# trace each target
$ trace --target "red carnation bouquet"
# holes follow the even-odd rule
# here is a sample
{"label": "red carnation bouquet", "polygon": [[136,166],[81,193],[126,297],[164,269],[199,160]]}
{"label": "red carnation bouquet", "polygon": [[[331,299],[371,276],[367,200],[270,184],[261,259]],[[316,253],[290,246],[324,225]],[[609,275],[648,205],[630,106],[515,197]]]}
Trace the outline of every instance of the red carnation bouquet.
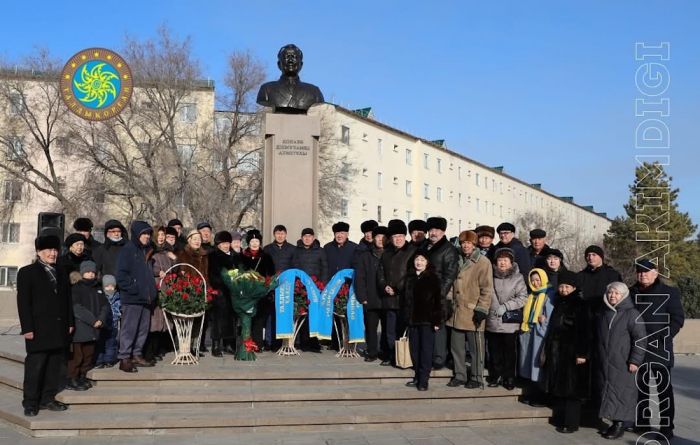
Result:
{"label": "red carnation bouquet", "polygon": [[[308,309],[310,302],[307,290],[301,281],[297,278],[295,281],[294,290],[294,318],[295,320],[302,316],[308,315]],[[312,275],[311,279],[318,288],[322,292],[325,286],[323,282],[319,280],[316,276]]]}
{"label": "red carnation bouquet", "polygon": [[350,286],[347,282],[342,285],[334,299],[334,314],[342,317],[346,317],[348,300],[350,292]]}
{"label": "red carnation bouquet", "polygon": [[165,276],[160,286],[159,293],[160,305],[162,309],[172,313],[186,315],[195,315],[203,313],[208,307],[217,293],[215,290],[208,289],[205,296],[205,286],[203,280],[198,276],[192,277],[188,275],[180,275],[173,273]]}

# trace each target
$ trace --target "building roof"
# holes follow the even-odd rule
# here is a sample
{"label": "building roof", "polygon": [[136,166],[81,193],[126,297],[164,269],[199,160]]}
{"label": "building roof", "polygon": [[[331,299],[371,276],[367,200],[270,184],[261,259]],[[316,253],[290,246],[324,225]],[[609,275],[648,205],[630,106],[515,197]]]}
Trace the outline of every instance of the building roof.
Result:
{"label": "building roof", "polygon": [[573,205],[584,211],[588,212],[595,216],[604,218],[609,221],[611,221],[604,212],[595,212],[592,206],[582,206],[577,204],[573,201],[573,197],[561,197],[553,194],[545,190],[540,187],[536,187],[520,179],[503,172],[503,166],[491,167],[452,150],[446,147],[443,140],[430,140],[419,137],[399,129],[395,128],[371,118],[364,116],[356,110],[351,110],[335,104],[327,103],[340,112],[358,118],[370,124],[380,127],[404,137],[417,140],[447,154],[492,171],[497,174],[520,184],[528,188],[545,194],[564,203]]}

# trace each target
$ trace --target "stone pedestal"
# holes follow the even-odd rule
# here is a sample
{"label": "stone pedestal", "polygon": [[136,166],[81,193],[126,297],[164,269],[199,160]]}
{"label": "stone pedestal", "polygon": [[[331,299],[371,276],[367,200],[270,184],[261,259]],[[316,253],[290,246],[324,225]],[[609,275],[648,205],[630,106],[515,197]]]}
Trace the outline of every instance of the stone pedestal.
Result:
{"label": "stone pedestal", "polygon": [[263,235],[265,244],[273,241],[272,231],[275,225],[284,224],[288,231],[288,241],[294,244],[304,227],[310,227],[318,231],[318,181],[320,117],[314,116],[267,113],[264,120],[265,142],[264,184],[263,195]]}

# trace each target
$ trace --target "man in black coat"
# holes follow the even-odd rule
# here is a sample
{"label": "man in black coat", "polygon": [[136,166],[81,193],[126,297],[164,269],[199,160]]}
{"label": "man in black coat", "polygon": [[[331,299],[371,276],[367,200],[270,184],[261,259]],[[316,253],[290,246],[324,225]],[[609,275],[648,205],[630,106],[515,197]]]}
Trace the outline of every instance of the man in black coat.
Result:
{"label": "man in black coat", "polygon": [[426,234],[428,231],[428,226],[426,222],[422,220],[416,220],[409,221],[408,228],[408,233],[410,237],[410,243],[418,248],[422,246],[425,242],[426,238]]}
{"label": "man in black coat", "polygon": [[482,225],[475,228],[475,232],[478,238],[478,247],[482,255],[486,256],[492,263],[495,263],[495,256],[496,246],[492,243],[495,236],[495,228],[491,226]]}
{"label": "man in black coat", "polygon": [[105,242],[96,249],[93,254],[93,258],[97,266],[98,278],[107,275],[115,275],[117,259],[119,252],[126,243],[128,239],[126,229],[120,221],[116,220],[108,220],[105,224],[104,230],[105,238]]}
{"label": "man in black coat", "polygon": [[208,313],[210,330],[212,341],[212,357],[222,357],[224,352],[235,355],[236,335],[234,318],[235,314],[232,307],[230,292],[223,280],[222,272],[239,268],[240,255],[234,255],[231,249],[232,237],[231,233],[226,230],[215,233],[214,240],[217,249],[208,256],[208,270],[209,286],[218,293],[214,298],[211,310]]}
{"label": "man in black coat", "polygon": [[273,232],[274,241],[264,247],[263,251],[272,257],[276,273],[280,273],[288,269],[292,268],[292,260],[294,255],[295,247],[287,241],[287,228],[283,225],[276,225]]}
{"label": "man in black coat", "polygon": [[525,283],[529,283],[529,273],[532,267],[530,260],[530,255],[528,251],[519,239],[514,237],[516,230],[514,225],[508,222],[504,222],[499,225],[496,230],[499,236],[500,240],[496,245],[496,250],[505,247],[512,249],[515,256],[515,261],[518,265],[520,273],[522,274],[525,280]]}
{"label": "man in black coat", "polygon": [[197,224],[196,228],[199,233],[202,240],[201,247],[208,255],[216,250],[216,245],[213,239],[214,235],[211,224],[205,221]]}
{"label": "man in black coat", "polygon": [[86,238],[85,247],[85,251],[88,257],[92,258],[94,253],[98,247],[103,245],[92,236],[93,223],[90,218],[82,217],[76,219],[73,224],[73,228],[75,232],[81,235]]}
{"label": "man in black coat", "polygon": [[301,238],[298,242],[292,260],[292,264],[294,268],[301,269],[309,275],[314,276],[325,283],[328,278],[328,265],[325,251],[320,247],[320,243],[316,240],[314,231],[310,228],[304,228],[301,233]]}
{"label": "man in black coat", "polygon": [[660,433],[670,440],[673,436],[675,411],[673,388],[671,381],[671,373],[674,363],[673,339],[684,325],[684,312],[678,288],[670,286],[661,281],[656,265],[648,260],[642,260],[636,264],[637,282],[630,290],[630,296],[634,299],[635,305],[643,318],[647,334],[647,349],[644,362],[637,373],[637,385],[639,389],[636,420],[636,426],[644,428],[650,426],[650,413],[646,412],[650,405],[649,377],[655,376],[659,402],[658,408],[661,421]]}
{"label": "man in black coat", "polygon": [[[348,239],[349,225],[344,222],[338,222],[332,225],[334,236],[334,240],[324,245],[324,249],[328,265],[328,280],[332,277],[340,270],[353,268],[353,263],[358,245]],[[368,249],[372,248],[371,244]]]}
{"label": "man in black coat", "polygon": [[55,400],[62,377],[61,373],[65,362],[65,353],[74,329],[74,318],[70,294],[68,275],[64,269],[55,265],[61,242],[56,236],[40,236],[34,241],[38,259],[33,263],[20,269],[17,276],[17,304],[22,334],[25,338],[26,356],[24,366],[23,400],[24,414],[29,417],[36,416],[39,409],[47,409],[53,411],[64,411],[68,406]]}
{"label": "man in black coat", "polygon": [[116,281],[120,291],[122,316],[119,340],[119,350],[118,357],[120,361],[119,369],[126,372],[137,372],[136,366],[150,367],[154,364],[143,359],[143,349],[150,327],[151,306],[155,303],[157,295],[152,268],[148,260],[147,255],[153,230],[149,224],[143,221],[134,221],[131,226],[132,239],[120,250],[116,270]]}
{"label": "man in black coat", "polygon": [[379,224],[377,221],[369,219],[361,223],[361,230],[363,234],[363,238],[359,241],[358,245],[359,251],[365,251],[370,249],[373,243],[373,239],[372,232]]}
{"label": "man in black coat", "polygon": [[378,226],[373,229],[373,244],[370,249],[359,253],[355,262],[355,279],[354,286],[357,300],[364,306],[365,335],[367,347],[365,361],[372,362],[378,358],[378,339],[377,335],[380,315],[381,315],[381,303],[377,279],[380,260],[384,251],[384,240],[387,233],[387,228],[383,226]]}
{"label": "man in black coat", "polygon": [[388,235],[391,241],[382,255],[377,274],[378,285],[382,302],[382,324],[381,347],[384,354],[382,365],[387,366],[391,365],[395,362],[394,347],[397,337],[404,332],[408,322],[402,316],[401,311],[405,294],[405,283],[409,269],[413,267],[411,260],[417,248],[406,239],[407,228],[404,222],[400,220],[391,220],[388,225]]}
{"label": "man in black coat", "polygon": [[581,297],[588,305],[590,314],[595,314],[601,311],[604,304],[603,300],[607,285],[615,281],[623,281],[620,273],[604,262],[604,252],[602,248],[592,244],[585,249],[585,257],[587,264],[586,268],[579,272],[578,277],[581,288]]}
{"label": "man in black coat", "polygon": [[527,249],[530,257],[530,263],[533,268],[540,268],[544,269],[546,266],[546,259],[548,251],[551,249],[546,242],[546,232],[542,229],[537,228],[530,231],[530,245]]}
{"label": "man in black coat", "polygon": [[435,369],[439,369],[445,366],[448,356],[448,349],[449,341],[447,332],[444,321],[449,318],[447,297],[457,276],[459,268],[459,253],[455,246],[449,242],[445,234],[447,223],[446,219],[441,217],[432,217],[427,219],[428,231],[428,241],[427,246],[430,262],[433,266],[436,274],[440,281],[441,298],[444,310],[444,318],[435,336],[433,361]]}
{"label": "man in black coat", "polygon": [[187,240],[183,232],[183,223],[179,219],[175,218],[168,221],[167,227],[173,227],[177,232],[177,236],[175,244],[175,251],[176,253],[184,249],[187,244]]}

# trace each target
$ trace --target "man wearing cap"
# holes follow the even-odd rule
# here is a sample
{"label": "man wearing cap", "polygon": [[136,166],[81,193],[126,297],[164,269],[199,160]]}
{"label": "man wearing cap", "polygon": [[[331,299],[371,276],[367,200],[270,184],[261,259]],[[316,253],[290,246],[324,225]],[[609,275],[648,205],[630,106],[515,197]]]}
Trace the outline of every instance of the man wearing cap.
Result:
{"label": "man wearing cap", "polygon": [[273,232],[274,241],[265,246],[263,250],[272,257],[276,272],[280,273],[288,269],[292,268],[292,259],[294,254],[295,248],[292,244],[287,241],[287,228],[283,225],[279,224],[274,227]]}
{"label": "man wearing cap", "polygon": [[387,235],[392,240],[385,250],[379,263],[378,282],[381,293],[382,306],[381,329],[381,347],[383,354],[382,365],[387,366],[394,364],[395,359],[394,352],[394,346],[397,335],[403,333],[407,322],[402,319],[400,310],[403,304],[406,277],[410,267],[412,267],[411,260],[417,248],[416,246],[407,240],[407,225],[401,220],[396,219],[389,221]]}
{"label": "man wearing cap", "polygon": [[127,230],[120,221],[112,219],[105,222],[104,229],[105,240],[103,244],[99,246],[93,253],[93,258],[97,266],[98,276],[111,275],[115,275],[117,258],[120,251],[126,243],[127,239]]}
{"label": "man wearing cap", "polygon": [[64,246],[69,250],[58,258],[57,263],[65,268],[69,274],[72,272],[79,271],[80,265],[81,263],[90,259],[85,250],[86,240],[82,234],[74,233],[65,238]]}
{"label": "man wearing cap", "polygon": [[422,220],[417,219],[409,222],[408,227],[408,233],[410,236],[410,243],[417,247],[421,247],[425,242],[426,238],[426,234],[428,231],[428,226],[426,222]]}
{"label": "man wearing cap", "polygon": [[24,363],[23,399],[24,416],[36,416],[39,410],[64,411],[68,406],[54,400],[60,385],[62,369],[66,361],[66,349],[70,342],[70,336],[74,329],[74,318],[70,294],[68,275],[62,267],[55,265],[61,240],[54,236],[39,236],[35,241],[36,261],[20,269],[17,276],[17,305],[22,334],[25,340],[26,356]]}
{"label": "man wearing cap", "polygon": [[[329,279],[340,270],[353,268],[353,262],[358,245],[348,239],[349,225],[344,222],[338,222],[332,225],[334,236],[334,240],[324,245],[324,249],[328,265],[328,277]],[[372,249],[373,243],[367,246],[367,251]],[[376,227],[370,230],[370,235]]]}
{"label": "man wearing cap", "polygon": [[[319,280],[325,283],[328,278],[328,269],[325,251],[320,247],[320,243],[316,240],[314,231],[310,228],[304,228],[301,233],[301,238],[297,243],[292,260],[293,267],[302,270],[311,276],[315,276]],[[310,338],[308,327],[310,323],[304,323],[298,335],[298,340],[303,350],[314,352],[320,352],[321,350],[318,338]]]}
{"label": "man wearing cap", "polygon": [[595,314],[602,309],[604,304],[603,299],[608,284],[617,281],[623,281],[620,273],[616,270],[604,262],[605,255],[603,249],[596,245],[590,245],[585,250],[585,258],[587,265],[583,270],[579,272],[579,277],[581,288],[581,298],[588,304],[591,314]]}
{"label": "man wearing cap", "polygon": [[447,226],[447,219],[440,217],[431,217],[427,219],[428,233],[428,241],[427,245],[430,263],[434,266],[434,270],[440,281],[441,287],[441,297],[444,310],[443,321],[435,336],[434,350],[433,359],[434,367],[439,369],[445,366],[448,358],[448,337],[444,322],[450,315],[448,305],[452,303],[447,298],[450,291],[457,276],[459,267],[459,253],[455,246],[449,242],[445,234]]}
{"label": "man wearing cap", "polygon": [[546,243],[546,232],[542,229],[537,228],[530,231],[530,246],[528,246],[528,250],[532,267],[545,269],[546,265],[547,252],[551,249]]}
{"label": "man wearing cap", "polygon": [[90,218],[85,217],[81,217],[76,219],[73,224],[73,228],[75,232],[81,235],[86,238],[85,247],[85,251],[89,258],[92,258],[92,253],[102,244],[92,236],[93,223]]}
{"label": "man wearing cap", "polygon": [[232,236],[227,230],[215,233],[214,240],[217,249],[209,255],[208,267],[209,285],[219,293],[215,295],[210,311],[208,311],[211,340],[212,338],[212,356],[221,357],[224,353],[235,354],[236,341],[235,337],[234,320],[235,316],[230,299],[230,291],[223,281],[222,272],[239,268],[239,256],[233,254],[231,250]]}
{"label": "man wearing cap", "polygon": [[478,239],[478,248],[481,254],[489,259],[493,264],[495,261],[495,254],[496,248],[493,242],[495,235],[495,231],[494,227],[485,225],[480,225],[474,230],[477,235]]}
{"label": "man wearing cap", "polygon": [[637,373],[638,402],[637,407],[636,426],[648,429],[650,425],[650,377],[655,376],[659,403],[653,411],[659,411],[660,421],[660,433],[669,440],[673,437],[675,410],[671,373],[674,363],[673,339],[684,325],[684,312],[678,288],[668,285],[660,279],[656,264],[645,259],[636,263],[636,272],[637,282],[630,289],[630,296],[634,298],[635,305],[643,319],[648,337],[646,355],[644,361]]}
{"label": "man wearing cap", "polygon": [[175,218],[168,221],[167,227],[173,227],[177,232],[177,237],[175,245],[175,252],[179,252],[186,246],[187,242],[186,238],[183,232],[183,224],[179,219]]}
{"label": "man wearing cap", "polygon": [[216,247],[213,239],[213,235],[212,228],[209,222],[204,221],[197,224],[196,229],[200,234],[202,241],[201,248],[205,251],[207,255],[210,254],[216,250]]}
{"label": "man wearing cap", "polygon": [[118,358],[120,362],[119,369],[125,372],[137,372],[136,366],[153,366],[153,363],[146,361],[143,357],[143,347],[149,332],[151,311],[150,306],[155,303],[157,295],[152,269],[148,261],[147,255],[153,230],[149,224],[143,221],[134,221],[131,226],[131,240],[121,249],[117,260],[116,275],[117,284],[120,291],[122,317],[119,340],[119,349]]}
{"label": "man wearing cap", "polygon": [[530,260],[530,254],[519,239],[515,237],[515,226],[508,222],[504,222],[497,227],[497,231],[500,241],[496,245],[496,249],[503,248],[510,248],[514,253],[515,257],[515,261],[518,265],[520,272],[525,279],[525,283],[529,283],[529,273],[532,267]]}
{"label": "man wearing cap", "polygon": [[373,239],[372,232],[379,224],[376,220],[367,220],[361,223],[361,230],[363,234],[363,237],[358,244],[359,248],[364,251],[370,249],[373,243]]}
{"label": "man wearing cap", "polygon": [[355,277],[354,286],[357,300],[363,305],[365,326],[365,335],[367,347],[365,361],[370,362],[375,361],[378,356],[378,340],[377,335],[380,316],[382,307],[378,282],[378,269],[384,251],[385,239],[387,235],[387,227],[378,226],[373,229],[373,245],[369,250],[358,252],[355,264]]}

